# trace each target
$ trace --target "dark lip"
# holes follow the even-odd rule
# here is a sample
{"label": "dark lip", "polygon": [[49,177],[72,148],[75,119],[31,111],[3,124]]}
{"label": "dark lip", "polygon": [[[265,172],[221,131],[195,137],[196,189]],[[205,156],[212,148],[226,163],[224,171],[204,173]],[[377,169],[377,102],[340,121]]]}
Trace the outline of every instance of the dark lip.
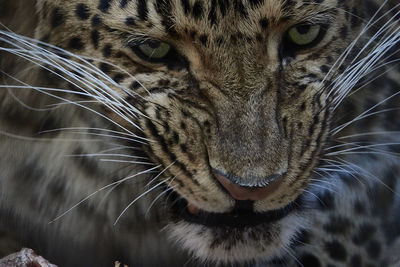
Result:
{"label": "dark lip", "polygon": [[222,227],[237,228],[254,227],[261,224],[270,224],[278,221],[285,217],[292,212],[301,210],[301,195],[295,200],[282,208],[260,213],[253,212],[249,207],[253,207],[251,201],[246,201],[245,208],[242,207],[243,201],[237,203],[231,212],[223,213],[217,213],[200,210],[198,214],[194,215],[188,211],[187,207],[188,201],[177,194],[174,190],[168,198],[169,205],[174,219],[178,220],[182,219],[190,223],[202,225],[209,227]]}

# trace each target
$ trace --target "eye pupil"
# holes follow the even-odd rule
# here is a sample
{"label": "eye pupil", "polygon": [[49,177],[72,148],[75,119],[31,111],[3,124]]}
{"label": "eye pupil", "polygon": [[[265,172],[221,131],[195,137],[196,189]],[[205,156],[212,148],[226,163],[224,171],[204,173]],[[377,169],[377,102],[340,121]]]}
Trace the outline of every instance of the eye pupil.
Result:
{"label": "eye pupil", "polygon": [[299,34],[305,34],[309,32],[310,31],[311,25],[299,25],[301,26],[297,26],[296,29],[297,30]]}
{"label": "eye pupil", "polygon": [[147,44],[150,48],[154,49],[158,49],[156,48],[160,47],[160,42],[152,41],[148,41]]}

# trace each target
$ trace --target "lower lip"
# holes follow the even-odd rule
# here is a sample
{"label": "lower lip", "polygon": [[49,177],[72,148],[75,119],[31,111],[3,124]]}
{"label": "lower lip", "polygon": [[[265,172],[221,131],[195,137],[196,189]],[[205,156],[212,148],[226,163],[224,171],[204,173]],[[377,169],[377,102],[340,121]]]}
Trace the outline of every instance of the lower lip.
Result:
{"label": "lower lip", "polygon": [[184,221],[195,224],[202,225],[209,227],[226,227],[237,228],[254,227],[258,225],[274,223],[280,220],[295,210],[302,210],[301,199],[300,197],[283,208],[259,213],[254,212],[250,210],[235,210],[225,213],[216,213],[203,211],[179,196],[177,193],[173,193],[169,199],[171,205],[173,217],[179,221],[183,219]]}

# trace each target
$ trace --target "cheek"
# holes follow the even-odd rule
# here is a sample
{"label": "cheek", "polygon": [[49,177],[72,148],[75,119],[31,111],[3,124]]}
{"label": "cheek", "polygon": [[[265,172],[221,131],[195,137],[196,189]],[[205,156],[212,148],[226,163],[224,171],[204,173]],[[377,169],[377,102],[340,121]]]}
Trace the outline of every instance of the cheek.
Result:
{"label": "cheek", "polygon": [[164,170],[161,179],[164,179],[167,186],[171,187],[190,203],[207,211],[218,212],[224,212],[230,209],[232,202],[226,194],[222,192],[220,188],[215,181],[210,170],[204,137],[204,130],[202,126],[207,116],[199,110],[194,110],[187,106],[170,95],[160,94],[148,100],[144,111],[145,115],[140,121],[140,125],[149,141],[145,148],[152,159],[158,164],[163,166],[159,170]]}

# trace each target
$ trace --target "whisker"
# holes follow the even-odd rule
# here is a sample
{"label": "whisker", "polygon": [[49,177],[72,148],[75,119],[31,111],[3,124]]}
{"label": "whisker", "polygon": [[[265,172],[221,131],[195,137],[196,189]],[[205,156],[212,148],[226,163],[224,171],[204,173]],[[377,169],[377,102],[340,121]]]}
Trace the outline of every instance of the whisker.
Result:
{"label": "whisker", "polygon": [[[151,140],[147,138],[142,137],[119,131],[112,130],[104,128],[88,127],[62,127],[64,128],[59,128],[47,130],[39,132],[40,133],[47,133],[61,131],[70,131],[83,130],[105,132],[114,133],[120,135],[131,137],[134,138],[131,140],[136,140],[138,139],[143,140],[149,142],[151,142]],[[81,133],[92,134],[91,132],[78,132],[76,133]],[[111,135],[109,136],[115,137],[115,135]]]}
{"label": "whisker", "polygon": [[157,175],[148,182],[145,186],[146,187],[147,187],[152,183],[165,172],[174,164],[177,162],[175,161],[173,162],[166,167]]}
{"label": "whisker", "polygon": [[68,213],[74,209],[93,196],[102,191],[110,187],[136,177],[141,175],[149,173],[151,171],[155,170],[160,167],[161,167],[161,165],[157,165],[157,166],[145,170],[129,176],[119,180],[111,183],[98,189],[92,193],[85,197],[77,203],[67,210],[59,215],[49,222],[49,224],[53,223],[61,218]]}
{"label": "whisker", "polygon": [[376,181],[380,184],[382,185],[391,192],[395,194],[399,197],[400,197],[400,194],[394,191],[385,183],[380,179],[374,175],[363,168],[351,162],[347,161],[343,159],[339,159],[339,161],[341,161],[356,169],[363,174],[366,175]]}
{"label": "whisker", "polygon": [[169,178],[162,181],[161,181],[154,186],[150,188],[141,194],[128,204],[126,208],[122,211],[115,221],[113,225],[115,226],[118,222],[120,219],[125,213],[133,204],[144,196],[146,195],[170,179],[171,178]]}
{"label": "whisker", "polygon": [[105,156],[112,157],[131,158],[140,159],[149,159],[146,157],[137,156],[133,155],[125,154],[120,154],[102,153],[88,153],[84,154],[69,154],[64,156],[69,157],[101,157]]}
{"label": "whisker", "polygon": [[[102,86],[107,88],[105,84],[101,84],[95,89],[92,83],[88,81],[88,77],[85,77],[85,80],[61,67],[52,61],[47,61],[46,63],[51,66],[68,75],[78,81],[83,83],[99,96],[104,97],[108,100],[110,99],[107,97],[110,97],[118,102],[124,103],[118,106],[127,110],[126,108],[129,107],[128,113],[130,113],[129,109],[130,110],[138,111],[123,99],[124,98],[117,99],[118,95],[111,89],[106,92],[101,88]],[[8,52],[13,53],[35,64],[40,64],[44,68],[50,72],[53,73],[61,78],[66,80],[87,94],[89,94],[87,90],[84,89],[75,83],[68,79],[62,76],[48,68],[35,61],[36,60],[43,61],[51,56],[52,56],[59,60],[65,61],[61,63],[65,63],[66,59],[63,58],[56,55],[50,51],[44,51],[47,53],[42,53],[40,57],[38,58],[35,57],[35,53],[31,52],[29,54],[23,54],[19,51],[27,52],[19,46],[20,50],[4,48],[0,47],[0,49]],[[134,123],[123,114],[117,110],[117,109],[110,105],[110,101],[100,101],[101,102],[132,125],[137,127]],[[34,46],[23,41],[23,38],[20,37],[19,39],[12,35],[0,31],[0,33],[21,42],[28,47]],[[68,62],[70,67],[75,68],[78,63],[70,60]],[[13,46],[19,47],[18,46],[4,38],[1,38],[1,40]],[[104,74],[105,79],[109,79],[109,82],[113,83],[111,78]],[[91,66],[91,72],[95,67],[87,62],[84,62]],[[78,71],[83,71],[87,75],[89,74],[80,68],[79,67]],[[44,48],[39,47],[34,47],[40,51]],[[93,79],[89,76],[90,79],[98,82],[99,79]],[[127,131],[128,130],[120,125],[116,125],[122,128]],[[60,98],[51,94],[47,94],[56,98]],[[94,94],[90,96],[99,99]],[[68,102],[72,102],[65,99],[61,99]],[[107,95],[105,95],[99,91],[103,92]],[[140,115],[144,116],[143,114]]]}
{"label": "whisker", "polygon": [[145,216],[146,219],[149,219],[149,213],[151,209],[155,204],[157,201],[159,199],[164,195],[169,192],[173,190],[176,186],[171,186],[173,187],[169,187],[160,193],[151,203],[146,211]]}
{"label": "whisker", "polygon": [[138,161],[123,160],[111,159],[101,158],[100,161],[103,162],[107,162],[124,163],[136,164],[147,165],[157,165],[153,163],[154,162]]}

